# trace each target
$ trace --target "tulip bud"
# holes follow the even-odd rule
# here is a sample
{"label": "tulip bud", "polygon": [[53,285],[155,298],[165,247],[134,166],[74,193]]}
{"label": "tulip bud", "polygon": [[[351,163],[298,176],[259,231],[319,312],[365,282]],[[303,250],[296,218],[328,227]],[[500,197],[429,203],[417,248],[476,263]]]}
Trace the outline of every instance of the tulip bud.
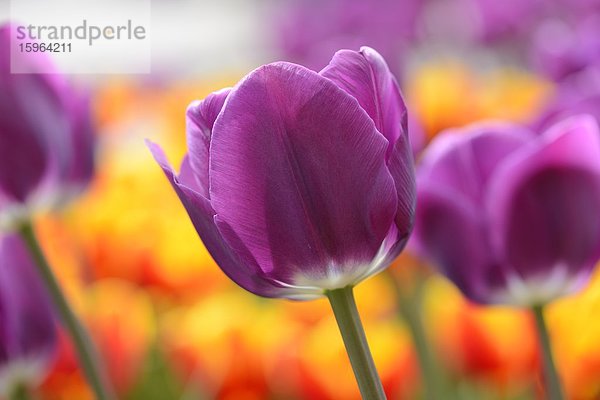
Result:
{"label": "tulip bud", "polygon": [[414,239],[416,248],[431,259],[468,297],[477,302],[509,304],[532,307],[545,304],[557,298],[574,292],[586,283],[595,264],[600,257],[600,133],[594,119],[588,116],[577,116],[557,124],[538,137],[521,127],[505,124],[482,124],[443,134],[436,139],[425,153],[419,172],[418,206]]}
{"label": "tulip bud", "polygon": [[296,299],[310,299],[323,296],[326,291],[352,286],[387,267],[403,248],[412,229],[415,190],[412,153],[407,132],[406,108],[395,80],[382,57],[372,49],[364,47],[359,51],[342,50],[338,52],[327,67],[318,73],[298,65],[282,62],[262,66],[249,74],[233,88],[214,93],[202,101],[193,103],[188,110],[188,151],[178,175],[171,169],[158,145],[148,144],[178,194],[203,242],[217,263],[229,277],[245,289],[262,296]]}
{"label": "tulip bud", "polygon": [[6,236],[0,242],[0,398],[7,396],[19,387],[28,387],[38,385],[44,377],[55,352],[57,340],[53,313],[50,306],[50,301],[44,288],[36,273],[33,262],[23,242],[16,236]]}
{"label": "tulip bud", "polygon": [[[15,28],[11,25],[0,26],[0,226],[9,227],[39,208],[54,207],[61,204],[88,183],[93,173],[93,155],[94,141],[87,98],[74,91],[60,73],[45,74],[13,73],[11,69],[11,57],[18,57],[19,66],[51,63],[44,53],[29,53],[11,52],[10,40],[15,40]],[[52,66],[45,66],[44,70],[52,70]]]}

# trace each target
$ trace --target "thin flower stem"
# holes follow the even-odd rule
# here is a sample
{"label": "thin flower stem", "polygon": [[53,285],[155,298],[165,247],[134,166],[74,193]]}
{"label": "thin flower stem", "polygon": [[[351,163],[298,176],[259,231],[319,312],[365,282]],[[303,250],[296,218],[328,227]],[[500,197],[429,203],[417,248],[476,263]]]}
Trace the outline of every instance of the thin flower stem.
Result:
{"label": "thin flower stem", "polygon": [[551,347],[547,326],[543,315],[544,307],[540,305],[531,307],[534,315],[541,348],[542,352],[545,377],[546,393],[548,400],[563,400],[564,398],[563,392],[553,357]]}
{"label": "thin flower stem", "polygon": [[422,269],[410,266],[404,270],[410,274],[400,278],[389,271],[386,271],[395,291],[400,313],[411,336],[415,353],[417,357],[423,383],[423,389],[424,398],[428,400],[449,400],[457,397],[451,388],[437,358],[431,350],[431,346],[423,319],[423,305],[425,284],[427,278]]}
{"label": "thin flower stem", "polygon": [[448,397],[448,394],[444,395],[444,391],[445,384],[437,364],[429,346],[428,340],[421,316],[421,297],[419,292],[412,297],[407,299],[399,295],[401,313],[405,321],[411,335],[414,347],[418,360],[424,384],[425,397],[429,400],[440,400]]}
{"label": "thin flower stem", "polygon": [[31,223],[27,222],[21,226],[20,233],[34,259],[38,272],[49,294],[60,317],[64,327],[71,337],[73,344],[78,355],[80,365],[95,395],[97,400],[108,400],[114,398],[109,393],[105,384],[106,381],[101,374],[98,365],[95,351],[87,333],[70,307],[51,268],[46,259],[35,234],[34,229]]}
{"label": "thin flower stem", "polygon": [[26,385],[17,385],[10,393],[9,399],[12,400],[31,400],[32,398],[31,394],[29,390]]}
{"label": "thin flower stem", "polygon": [[326,294],[330,302],[338,325],[358,384],[363,400],[379,400],[386,399],[382,384],[376,369],[366,338],[354,298],[352,287],[350,286],[345,288],[328,291]]}

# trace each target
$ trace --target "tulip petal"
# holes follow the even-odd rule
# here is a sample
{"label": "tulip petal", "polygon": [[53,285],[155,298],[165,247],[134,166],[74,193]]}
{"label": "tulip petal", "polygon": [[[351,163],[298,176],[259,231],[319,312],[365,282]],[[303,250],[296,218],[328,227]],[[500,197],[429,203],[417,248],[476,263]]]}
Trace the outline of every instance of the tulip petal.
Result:
{"label": "tulip petal", "polygon": [[418,194],[418,206],[416,210],[416,222],[410,245],[419,253],[426,253],[445,275],[457,285],[461,291],[473,301],[486,302],[490,288],[502,287],[505,279],[495,261],[491,256],[485,230],[475,209],[451,192],[443,190],[436,186],[434,181],[420,186]]}
{"label": "tulip petal", "polygon": [[95,146],[94,125],[92,119],[89,97],[73,93],[71,101],[71,112],[73,116],[72,126],[71,147],[70,151],[71,155],[71,161],[67,171],[67,181],[77,188],[83,187],[92,179],[94,172],[94,150]]}
{"label": "tulip petal", "polygon": [[397,241],[391,250],[389,256],[393,260],[401,251],[405,245],[413,228],[416,203],[416,188],[414,164],[412,149],[405,135],[399,137],[396,143],[389,162],[389,170],[394,180],[398,199],[395,220],[397,231]]}
{"label": "tulip petal", "polygon": [[594,119],[585,116],[572,118],[554,126],[550,131],[546,132],[540,140],[511,157],[494,176],[487,201],[487,207],[495,236],[493,242],[499,254],[505,254],[507,263],[515,270],[518,279],[525,281],[541,281],[558,271],[566,275],[563,286],[557,289],[561,293],[546,293],[546,298],[537,300],[545,301],[573,290],[569,281],[582,281],[577,276],[587,276],[600,255],[600,133]]}
{"label": "tulip petal", "polygon": [[222,108],[231,89],[227,88],[211,94],[203,100],[192,103],[188,108],[186,113],[187,119],[187,136],[189,160],[200,189],[199,193],[201,193],[204,197],[209,198],[209,181],[208,177],[209,163],[209,152],[213,126],[216,119]]}
{"label": "tulip petal", "polygon": [[[285,297],[288,291],[262,276],[260,268],[256,267],[256,262],[250,258],[239,257],[224,240],[214,221],[215,214],[208,199],[181,181],[175,174],[168,162],[161,148],[155,144],[148,141],[146,143],[158,163],[175,190],[186,210],[196,230],[210,254],[219,266],[232,280],[245,289],[251,292],[264,297]],[[186,180],[190,178],[188,162],[184,160],[184,164],[180,177]]]}
{"label": "tulip petal", "polygon": [[[180,168],[180,172],[177,177],[177,181],[200,194],[203,189],[199,184],[195,176],[195,172],[191,166],[189,154],[186,154],[183,159]],[[165,158],[165,165],[169,165]]]}
{"label": "tulip petal", "polygon": [[490,178],[498,165],[507,157],[530,141],[534,137],[533,133],[517,125],[497,122],[486,122],[472,125],[459,131],[455,130],[448,130],[439,135],[430,145],[422,158],[418,175],[419,182],[431,182],[462,197],[470,202],[473,207],[483,204],[483,195],[487,190]]}
{"label": "tulip petal", "polygon": [[[28,197],[50,173],[55,174],[65,167],[60,161],[68,159],[69,149],[64,144],[69,142],[70,122],[64,107],[65,99],[60,96],[66,89],[66,83],[60,74],[12,74],[10,68],[11,64],[10,35],[15,27],[11,25],[0,26],[0,158],[2,165],[0,172],[0,196],[10,201],[24,202]],[[44,64],[44,70],[51,69],[49,57],[43,53],[12,54],[23,67],[36,64]]]}
{"label": "tulip petal", "polygon": [[321,75],[331,80],[353,97],[357,99],[360,105],[369,115],[373,120],[377,129],[388,139],[389,145],[387,155],[389,157],[395,146],[397,140],[402,136],[406,136],[408,131],[407,126],[407,110],[395,79],[382,56],[371,48],[364,46],[359,52],[348,50],[341,50],[336,53],[327,67],[320,72]]}
{"label": "tulip petal", "polygon": [[[2,162],[2,168],[0,168],[0,197],[4,197],[8,202],[24,202],[28,196],[41,182],[49,162],[42,143],[35,137],[31,136],[25,127],[3,112],[8,109],[0,98],[0,158]],[[27,154],[26,158],[21,155]]]}
{"label": "tulip petal", "polygon": [[[339,277],[352,275],[356,268],[365,268],[372,261],[391,226],[397,205],[394,183],[385,163],[386,140],[376,129],[373,122],[355,100],[332,82],[305,68],[290,63],[276,63],[261,67],[250,74],[231,92],[225,107],[214,125],[210,162],[210,180],[211,202],[221,222],[227,224],[267,274],[276,280],[290,284],[300,282],[336,282]],[[223,232],[227,241],[233,243],[231,236]]]}
{"label": "tulip petal", "polygon": [[384,59],[374,50],[366,46],[361,48],[359,52],[348,50],[341,50],[336,53],[327,67],[320,72],[321,75],[331,80],[348,93],[357,99],[362,108],[368,113],[375,123],[377,129],[385,136],[389,143],[387,153],[390,172],[394,180],[397,192],[398,202],[396,218],[397,231],[391,234],[398,236],[388,255],[389,259],[394,259],[403,248],[412,229],[415,204],[415,189],[414,166],[412,150],[408,136],[407,121],[407,110],[399,90],[396,80],[390,71]]}
{"label": "tulip petal", "polygon": [[5,236],[0,243],[0,366],[19,360],[44,363],[49,361],[55,349],[57,339],[53,312],[50,306],[50,300],[44,287],[39,279],[31,258],[22,240],[17,236]]}

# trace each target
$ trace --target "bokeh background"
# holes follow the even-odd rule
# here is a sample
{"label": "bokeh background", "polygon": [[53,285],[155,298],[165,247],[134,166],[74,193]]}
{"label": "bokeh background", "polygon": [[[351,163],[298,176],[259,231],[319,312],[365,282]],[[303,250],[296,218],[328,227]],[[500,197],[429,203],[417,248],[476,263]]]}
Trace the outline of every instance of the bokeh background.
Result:
{"label": "bokeh background", "polygon": [[[121,399],[137,400],[204,399],[241,400],[276,399],[359,399],[359,395],[335,321],[325,300],[302,303],[256,298],[228,280],[204,249],[178,199],[142,142],[145,137],[163,144],[175,165],[185,153],[185,106],[222,87],[232,86],[251,69],[275,60],[294,61],[318,70],[325,66],[336,50],[369,45],[383,54],[398,78],[409,107],[411,136],[417,161],[422,150],[439,131],[486,119],[503,119],[542,129],[563,116],[585,111],[600,119],[600,0],[290,0],[156,1],[152,3],[152,73],[148,75],[74,75],[73,80],[91,90],[98,135],[97,174],[87,192],[59,216],[43,216],[38,224],[45,248],[76,309],[90,329]],[[410,247],[390,269],[357,287],[357,300],[374,356],[387,391],[396,399],[419,399],[423,395],[418,364],[406,318],[416,313],[422,317],[430,344],[447,382],[447,399],[540,399],[540,358],[531,316],[510,308],[480,307],[465,300],[453,285],[410,253]],[[556,302],[548,309],[548,320],[557,362],[570,400],[600,399],[600,277],[579,295]],[[65,335],[51,372],[39,390],[40,398],[50,400],[91,400]]]}

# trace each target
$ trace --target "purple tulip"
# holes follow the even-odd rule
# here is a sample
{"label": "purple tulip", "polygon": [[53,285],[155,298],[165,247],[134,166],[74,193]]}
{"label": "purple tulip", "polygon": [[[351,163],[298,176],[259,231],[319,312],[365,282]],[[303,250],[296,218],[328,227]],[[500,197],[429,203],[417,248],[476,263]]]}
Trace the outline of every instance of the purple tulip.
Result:
{"label": "purple tulip", "polygon": [[514,39],[521,38],[528,33],[532,24],[537,22],[544,11],[544,2],[541,0],[531,0],[527,1],[513,0],[498,1],[494,0],[471,0],[471,7],[476,10],[477,18],[479,23],[480,39],[491,41],[510,38]]}
{"label": "purple tulip", "polygon": [[278,40],[278,44],[284,56],[292,61],[304,64],[311,68],[320,68],[328,61],[331,54],[339,48],[355,48],[363,44],[377,48],[389,62],[394,72],[400,72],[402,54],[408,49],[409,42],[415,35],[416,27],[423,0],[406,0],[401,2],[396,0],[378,0],[367,2],[360,0],[292,0],[281,3],[282,7],[277,18],[279,22],[275,36]]}
{"label": "purple tulip", "polygon": [[594,117],[600,122],[600,65],[596,68],[591,67],[572,75],[559,85],[553,97],[546,106],[532,125],[535,130],[542,130],[547,128],[558,121],[570,116],[582,114],[588,114]]}
{"label": "purple tulip", "polygon": [[600,0],[555,0],[549,4],[556,7],[557,11],[562,13],[563,17],[569,17],[573,18],[590,16],[589,15],[600,11]]}
{"label": "purple tulip", "polygon": [[[93,171],[93,157],[94,141],[87,98],[75,92],[58,72],[51,74],[25,74],[11,73],[11,61],[10,40],[16,29],[11,25],[5,25],[0,28],[0,222],[9,223],[16,218],[25,216],[33,209],[43,206],[54,206],[82,188],[91,178]],[[19,58],[15,62],[25,69],[29,65],[43,65],[45,70],[53,70],[49,60],[44,53],[15,53],[11,56]]]}
{"label": "purple tulip", "polygon": [[471,299],[478,302],[524,305],[544,304],[558,297],[574,292],[586,283],[593,267],[600,256],[600,134],[596,122],[590,116],[577,116],[563,121],[539,136],[521,127],[505,124],[482,124],[465,128],[463,132],[447,132],[438,137],[425,152],[418,174],[418,204],[414,236],[416,249],[428,257]]}
{"label": "purple tulip", "polygon": [[324,291],[353,285],[387,267],[403,248],[412,229],[415,196],[413,162],[407,133],[406,110],[395,80],[382,57],[372,49],[364,47],[359,51],[340,50],[325,69],[317,73],[298,65],[282,62],[262,66],[249,74],[232,89],[224,89],[192,104],[188,110],[188,152],[177,176],[157,145],[148,144],[179,196],[206,247],[226,274],[243,288],[261,296],[309,299],[324,296]]}
{"label": "purple tulip", "polygon": [[557,18],[545,21],[536,31],[533,42],[532,51],[533,62],[537,69],[554,79],[560,81],[591,66],[600,67],[600,12],[585,17],[580,17],[570,23]]}
{"label": "purple tulip", "polygon": [[29,386],[38,384],[44,377],[57,347],[57,339],[53,315],[50,305],[50,301],[42,284],[38,277],[32,260],[23,242],[16,236],[6,236],[0,242],[0,397],[6,396],[19,385]]}

